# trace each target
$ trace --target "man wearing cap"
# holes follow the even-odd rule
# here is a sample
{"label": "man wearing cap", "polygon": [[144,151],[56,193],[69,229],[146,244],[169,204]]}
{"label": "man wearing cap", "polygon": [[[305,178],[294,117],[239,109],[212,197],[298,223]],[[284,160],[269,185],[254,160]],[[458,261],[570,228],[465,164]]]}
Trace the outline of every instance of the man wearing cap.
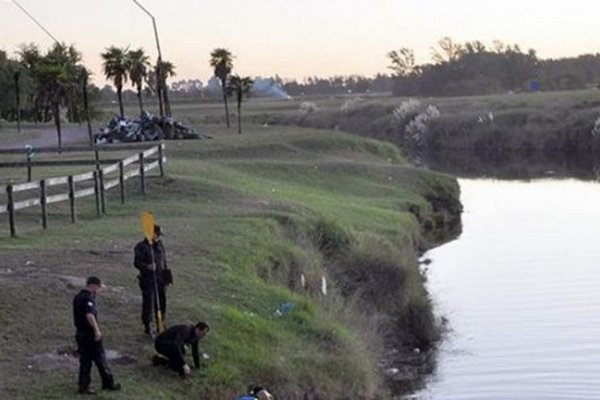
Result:
{"label": "man wearing cap", "polygon": [[166,298],[166,286],[172,284],[172,276],[167,264],[165,247],[160,239],[162,235],[160,226],[155,225],[152,243],[150,243],[145,239],[138,243],[134,249],[134,266],[139,272],[138,280],[142,294],[142,311],[141,316],[145,334],[151,334],[150,326],[152,319],[153,310],[156,311],[158,305],[163,317],[165,316],[167,303]]}
{"label": "man wearing cap", "polygon": [[73,301],[73,310],[74,322],[76,329],[76,339],[80,361],[79,376],[78,381],[80,394],[96,394],[90,387],[92,362],[96,365],[100,374],[102,382],[102,389],[114,391],[121,389],[121,385],[115,382],[112,374],[108,366],[102,340],[103,337],[98,324],[96,304],[96,296],[104,286],[99,278],[95,276],[90,276],[86,282],[86,288],[80,291],[75,297]]}

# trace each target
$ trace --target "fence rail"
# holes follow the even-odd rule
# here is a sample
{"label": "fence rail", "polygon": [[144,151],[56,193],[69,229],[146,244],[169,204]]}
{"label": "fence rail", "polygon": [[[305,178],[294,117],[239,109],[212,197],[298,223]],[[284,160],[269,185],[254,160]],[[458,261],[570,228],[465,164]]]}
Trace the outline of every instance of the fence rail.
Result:
{"label": "fence rail", "polygon": [[[105,192],[114,187],[119,187],[121,203],[125,203],[125,182],[130,179],[139,176],[141,192],[145,194],[145,177],[148,172],[158,168],[161,177],[164,176],[164,165],[167,160],[165,153],[165,145],[162,143],[149,149],[140,145],[120,146],[114,150],[122,151],[132,149],[143,151],[102,168],[98,162],[94,171],[73,175],[43,179],[35,181],[0,186],[0,192],[6,192],[6,204],[0,204],[0,214],[7,213],[11,237],[16,237],[16,211],[39,206],[42,216],[42,225],[45,230],[48,226],[48,204],[69,201],[71,222],[75,223],[77,219],[77,199],[95,195],[97,216],[101,216],[106,213],[106,199]],[[38,191],[34,196],[20,200],[15,200],[15,193],[27,192]],[[63,152],[78,151],[91,151],[89,147],[69,147],[61,149]],[[20,149],[0,150],[0,154],[13,154],[24,153]],[[48,188],[58,186],[67,188],[58,193],[48,194]],[[139,164],[135,168],[125,169],[135,164]],[[96,160],[99,147],[91,150],[96,152]],[[71,165],[67,159],[62,165]],[[109,148],[100,148],[104,151],[110,151]],[[41,150],[50,152],[49,148]],[[158,155],[158,159],[150,157]],[[87,183],[86,187],[80,187]]]}
{"label": "fence rail", "polygon": [[[98,170],[102,164],[113,164],[119,161],[115,159],[101,159],[100,153],[107,152],[119,152],[137,150],[141,150],[148,151],[148,144],[136,143],[125,143],[127,144],[84,146],[69,146],[60,148],[54,147],[31,147],[0,149],[0,155],[24,155],[23,161],[0,162],[0,168],[18,168],[25,167],[27,170],[27,182],[32,181],[32,173],[33,167],[67,166],[76,165],[95,165]],[[78,153],[93,152],[94,158],[82,159],[62,160],[58,161],[54,160],[37,160],[33,159],[34,155],[39,154],[47,154]]]}

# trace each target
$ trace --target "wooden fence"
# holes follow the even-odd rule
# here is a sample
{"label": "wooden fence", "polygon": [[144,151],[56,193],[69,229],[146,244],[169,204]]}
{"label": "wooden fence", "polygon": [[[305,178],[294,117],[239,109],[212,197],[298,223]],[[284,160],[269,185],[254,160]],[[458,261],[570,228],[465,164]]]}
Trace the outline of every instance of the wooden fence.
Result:
{"label": "wooden fence", "polygon": [[[48,205],[69,200],[71,224],[77,221],[77,201],[81,198],[94,195],[95,197],[97,215],[100,216],[106,213],[106,191],[117,186],[120,188],[120,198],[122,205],[126,199],[125,182],[130,179],[139,176],[141,192],[145,194],[146,188],[146,173],[154,169],[159,168],[160,177],[164,177],[164,166],[166,162],[165,145],[162,143],[100,169],[100,163],[96,162],[96,170],[82,174],[43,179],[36,181],[0,186],[0,191],[6,191],[6,204],[0,204],[0,214],[7,213],[11,237],[16,237],[16,211],[32,207],[40,207],[42,225],[45,230],[48,226]],[[16,201],[16,193],[38,191],[34,196]],[[62,187],[67,191],[49,194],[49,188]],[[95,151],[96,161],[99,160],[97,148]],[[70,151],[81,151],[83,148],[74,149]],[[119,148],[121,151],[128,148]]]}

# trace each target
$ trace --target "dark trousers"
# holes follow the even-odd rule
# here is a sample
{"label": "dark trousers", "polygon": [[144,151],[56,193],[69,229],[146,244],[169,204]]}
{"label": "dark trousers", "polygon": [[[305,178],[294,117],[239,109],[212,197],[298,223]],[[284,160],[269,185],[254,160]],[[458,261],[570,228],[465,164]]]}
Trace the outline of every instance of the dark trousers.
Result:
{"label": "dark trousers", "polygon": [[[148,276],[140,277],[139,280],[140,287],[142,294],[142,310],[141,317],[142,321],[145,326],[150,325],[153,319],[154,315],[153,315],[157,305],[156,302],[156,292],[153,274],[149,274]],[[165,287],[160,280],[157,280],[158,298],[158,302],[162,316],[165,317],[167,304]]]}
{"label": "dark trousers", "polygon": [[185,363],[181,349],[174,342],[166,340],[161,340],[159,337],[155,342],[155,348],[158,353],[168,359],[168,364],[170,368],[176,371],[181,375],[183,375],[183,366]]}
{"label": "dark trousers", "polygon": [[91,375],[92,361],[96,366],[102,379],[102,387],[106,388],[114,386],[114,379],[106,360],[105,350],[101,341],[95,341],[94,338],[76,338],[80,360],[79,376],[78,381],[80,391],[81,390],[85,390],[89,387],[91,380]]}

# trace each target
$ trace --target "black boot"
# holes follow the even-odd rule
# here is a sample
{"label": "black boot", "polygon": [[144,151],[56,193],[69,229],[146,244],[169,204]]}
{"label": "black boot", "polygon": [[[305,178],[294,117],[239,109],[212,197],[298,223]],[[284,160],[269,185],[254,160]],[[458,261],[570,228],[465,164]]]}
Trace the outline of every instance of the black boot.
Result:
{"label": "black boot", "polygon": [[153,355],[152,360],[152,362],[153,366],[168,365],[169,365],[169,361],[165,358],[158,355]]}
{"label": "black boot", "polygon": [[113,382],[112,384],[108,385],[103,385],[102,388],[104,390],[114,391],[118,391],[121,390],[121,384],[117,382]]}
{"label": "black boot", "polygon": [[88,387],[89,388],[80,388],[78,392],[83,395],[96,395],[96,391]]}

